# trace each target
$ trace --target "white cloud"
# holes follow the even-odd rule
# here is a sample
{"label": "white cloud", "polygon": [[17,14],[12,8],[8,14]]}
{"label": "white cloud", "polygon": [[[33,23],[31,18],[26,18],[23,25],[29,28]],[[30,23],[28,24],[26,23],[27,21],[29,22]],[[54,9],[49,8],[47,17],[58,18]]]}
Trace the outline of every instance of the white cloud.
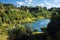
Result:
{"label": "white cloud", "polygon": [[48,1],[44,1],[44,3],[45,7],[49,8],[57,6],[53,3],[49,3]]}
{"label": "white cloud", "polygon": [[59,7],[59,5],[55,5],[54,3],[49,3],[48,1],[44,1],[44,3],[36,4],[39,6],[50,8],[53,7]]}
{"label": "white cloud", "polygon": [[24,2],[20,1],[15,2],[17,3],[17,7],[21,6],[22,5],[26,5],[24,4],[28,5],[32,5],[31,4],[36,2],[37,1],[29,0],[25,0]]}
{"label": "white cloud", "polygon": [[21,2],[17,1],[17,4],[20,5],[24,5],[25,3],[26,2]]}
{"label": "white cloud", "polygon": [[37,1],[32,1],[35,2]]}
{"label": "white cloud", "polygon": [[50,8],[55,5],[48,2],[49,1],[44,1],[44,3],[36,4],[39,6]]}
{"label": "white cloud", "polygon": [[25,0],[26,3],[31,4],[33,0]]}
{"label": "white cloud", "polygon": [[60,0],[52,0],[55,2],[60,2]]}
{"label": "white cloud", "polygon": [[[60,2],[60,0],[54,0],[51,2],[50,2],[46,0],[45,0],[41,3],[35,5],[45,7],[49,8],[54,7],[60,7],[60,5],[58,3],[57,5],[55,4],[54,3],[59,2]],[[24,2],[18,1],[17,2],[17,6],[26,5],[24,4],[31,5],[34,1],[34,3],[38,1],[30,0],[25,0]],[[32,4],[32,6],[33,6],[33,5]],[[52,2],[53,2],[53,3],[52,3]]]}
{"label": "white cloud", "polygon": [[54,7],[60,7],[60,5],[54,5]]}
{"label": "white cloud", "polygon": [[46,1],[44,1],[45,5],[50,5],[52,4]]}
{"label": "white cloud", "polygon": [[42,3],[38,4],[37,5],[37,6],[41,6],[44,7],[46,5]]}

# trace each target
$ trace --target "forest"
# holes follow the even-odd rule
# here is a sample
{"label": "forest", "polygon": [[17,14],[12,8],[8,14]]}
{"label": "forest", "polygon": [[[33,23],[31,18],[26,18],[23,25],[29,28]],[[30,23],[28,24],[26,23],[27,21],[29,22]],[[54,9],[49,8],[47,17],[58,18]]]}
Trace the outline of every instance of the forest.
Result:
{"label": "forest", "polygon": [[[15,5],[11,4],[6,4],[0,3],[0,40],[60,40],[60,8],[53,7],[48,9],[46,8],[48,7],[35,6],[37,7],[28,6],[30,7],[26,6],[16,7]],[[31,29],[30,26],[28,26],[24,25],[28,23],[35,22],[37,20],[41,20],[42,19],[51,19],[51,21],[46,28],[42,28],[40,29],[44,32],[42,33],[34,33],[33,34],[34,30]],[[36,29],[35,32],[37,32],[37,31]]]}

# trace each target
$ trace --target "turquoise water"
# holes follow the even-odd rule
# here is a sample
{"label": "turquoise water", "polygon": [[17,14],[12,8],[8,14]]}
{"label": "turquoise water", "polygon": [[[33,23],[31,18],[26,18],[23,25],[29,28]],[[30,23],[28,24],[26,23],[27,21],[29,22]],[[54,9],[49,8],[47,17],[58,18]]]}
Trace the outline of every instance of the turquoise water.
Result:
{"label": "turquoise water", "polygon": [[41,28],[43,27],[47,27],[47,26],[50,21],[50,19],[44,19],[42,20],[38,20],[35,22],[30,24],[31,27],[32,25],[32,30],[36,30],[37,28],[38,31],[42,31]]}

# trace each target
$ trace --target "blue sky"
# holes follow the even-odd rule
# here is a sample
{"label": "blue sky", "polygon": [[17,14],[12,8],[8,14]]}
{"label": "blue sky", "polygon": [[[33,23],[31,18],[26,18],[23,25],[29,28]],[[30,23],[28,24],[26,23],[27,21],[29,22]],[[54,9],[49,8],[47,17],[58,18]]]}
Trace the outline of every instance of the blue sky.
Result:
{"label": "blue sky", "polygon": [[40,6],[44,7],[44,6],[48,8],[55,7],[60,7],[60,0],[0,0],[1,3],[10,3],[16,5],[17,7],[22,5],[27,6]]}

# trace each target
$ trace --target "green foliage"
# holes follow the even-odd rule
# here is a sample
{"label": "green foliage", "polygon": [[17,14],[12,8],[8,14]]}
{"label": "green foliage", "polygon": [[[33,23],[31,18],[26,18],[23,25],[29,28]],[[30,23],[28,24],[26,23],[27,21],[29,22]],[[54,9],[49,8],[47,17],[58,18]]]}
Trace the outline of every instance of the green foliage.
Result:
{"label": "green foliage", "polygon": [[[10,35],[10,38],[12,36],[12,39],[14,37],[19,39],[20,37],[22,37],[22,35],[26,37],[27,36],[28,37],[28,35],[32,35],[32,31],[31,28],[29,26],[25,26],[25,24],[32,21],[35,21],[36,19],[52,18],[51,21],[48,25],[50,27],[48,28],[49,29],[48,32],[50,31],[51,28],[52,28],[52,30],[55,29],[58,25],[55,25],[55,23],[57,23],[57,21],[60,21],[60,8],[51,8],[51,9],[47,9],[46,7],[37,6],[37,7],[28,7],[28,6],[21,6],[21,7],[18,7],[19,8],[15,7],[13,4],[2,4],[2,3],[0,3],[0,35],[7,35],[8,34]],[[38,38],[40,37],[41,40],[42,40],[41,38],[44,38],[45,37],[49,38],[48,33],[46,32],[47,31],[46,28],[42,28],[42,31],[46,33],[42,35],[39,34],[41,36],[38,36]],[[59,36],[60,34],[59,34],[60,32],[57,32],[57,36],[59,40],[60,36]],[[55,25],[54,27],[53,25]],[[35,30],[36,32],[37,30]],[[31,36],[29,36],[30,38]],[[56,30],[58,30],[56,29]],[[34,38],[36,38],[34,37]],[[50,24],[50,25],[49,25]],[[56,26],[56,27],[55,26]],[[50,28],[51,27],[51,28]],[[53,27],[53,28],[52,27]],[[54,31],[55,32],[55,31]],[[9,33],[10,33],[10,34]],[[18,34],[18,35],[17,35]],[[34,36],[34,35],[33,35]],[[36,36],[37,37],[37,36]],[[47,36],[48,36],[48,37]],[[31,38],[30,39],[31,39]]]}
{"label": "green foliage", "polygon": [[53,39],[58,40],[60,40],[59,38],[60,36],[57,35],[60,35],[59,32],[60,34],[60,14],[58,15],[54,15],[56,16],[52,17],[51,21],[48,25],[47,30],[48,33],[52,39],[53,40]]}
{"label": "green foliage", "polygon": [[60,40],[60,29],[56,34],[58,35],[56,36],[58,40]]}
{"label": "green foliage", "polygon": [[0,9],[4,9],[3,5],[4,4],[0,3]]}
{"label": "green foliage", "polygon": [[[27,30],[27,27],[23,26],[25,25],[20,25],[16,24],[14,29],[11,30],[9,34],[9,40],[20,40],[25,39],[26,40],[30,37],[27,36],[30,36],[32,33],[31,29],[28,33],[27,31],[30,29]],[[31,34],[30,32],[31,30]],[[28,38],[27,39],[27,37],[28,37]]]}

